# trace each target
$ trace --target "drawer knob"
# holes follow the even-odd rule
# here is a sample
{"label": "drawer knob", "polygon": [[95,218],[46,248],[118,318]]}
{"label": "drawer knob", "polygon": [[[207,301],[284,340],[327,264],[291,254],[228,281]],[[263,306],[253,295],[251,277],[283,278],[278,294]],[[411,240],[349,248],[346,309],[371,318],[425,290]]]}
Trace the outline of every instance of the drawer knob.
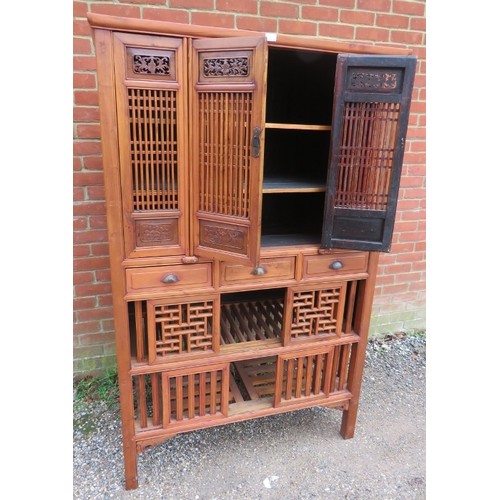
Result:
{"label": "drawer knob", "polygon": [[161,280],[162,282],[167,284],[171,283],[175,283],[179,281],[179,279],[177,275],[173,274],[166,274]]}
{"label": "drawer knob", "polygon": [[338,260],[337,261],[333,261],[330,265],[330,269],[335,270],[339,270],[343,268],[344,266],[343,262]]}
{"label": "drawer knob", "polygon": [[265,274],[266,273],[266,269],[264,267],[260,266],[259,266],[255,268],[251,271],[251,274],[257,276],[261,276]]}

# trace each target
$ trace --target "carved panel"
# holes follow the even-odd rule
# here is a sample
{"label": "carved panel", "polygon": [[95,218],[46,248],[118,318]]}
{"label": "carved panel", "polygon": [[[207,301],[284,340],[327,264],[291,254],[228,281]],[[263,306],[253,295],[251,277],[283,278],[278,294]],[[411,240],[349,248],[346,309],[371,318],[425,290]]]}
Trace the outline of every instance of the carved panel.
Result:
{"label": "carved panel", "polygon": [[147,219],[145,220],[136,220],[136,246],[139,247],[166,245],[178,245],[178,219],[165,219],[153,220]]}
{"label": "carved panel", "polygon": [[370,68],[352,68],[349,70],[348,81],[348,89],[353,91],[376,92],[392,92],[401,90],[402,76],[403,76],[401,70],[393,70]]}
{"label": "carved panel", "polygon": [[229,252],[245,254],[247,250],[247,244],[248,228],[241,226],[211,222],[200,220],[200,245],[212,248],[216,248],[229,251]]}
{"label": "carved panel", "polygon": [[206,77],[224,77],[228,76],[233,77],[246,77],[249,73],[249,57],[226,57],[224,58],[208,58],[204,60],[203,71],[203,75]]}
{"label": "carved panel", "polygon": [[170,58],[166,56],[157,56],[141,54],[137,54],[133,56],[133,72],[141,74],[151,74],[170,75]]}

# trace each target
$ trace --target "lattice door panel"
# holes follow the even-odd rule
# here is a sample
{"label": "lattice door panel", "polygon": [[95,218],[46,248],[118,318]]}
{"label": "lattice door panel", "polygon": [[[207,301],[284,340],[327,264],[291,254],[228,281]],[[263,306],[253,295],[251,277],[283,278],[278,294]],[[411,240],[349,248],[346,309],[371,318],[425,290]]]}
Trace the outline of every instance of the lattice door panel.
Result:
{"label": "lattice door panel", "polygon": [[286,404],[292,404],[306,398],[323,398],[328,396],[331,375],[332,359],[332,352],[330,348],[321,350],[315,349],[304,353],[279,356],[277,366],[276,383],[275,406]]}
{"label": "lattice door panel", "polygon": [[162,362],[182,357],[210,354],[218,351],[220,341],[219,296],[204,296],[185,302],[175,302],[164,300],[148,300],[148,335],[149,357],[149,363]]}
{"label": "lattice door panel", "polygon": [[163,418],[164,426],[179,424],[194,419],[222,418],[227,415],[229,401],[234,399],[230,394],[229,368],[228,364],[219,364],[208,367],[162,373],[162,379],[164,391]]}
{"label": "lattice door panel", "polygon": [[342,332],[342,322],[346,290],[346,283],[339,283],[327,288],[313,289],[290,288],[287,293],[287,307],[284,333],[287,344],[290,340],[305,339],[312,339],[324,336],[340,336]]}

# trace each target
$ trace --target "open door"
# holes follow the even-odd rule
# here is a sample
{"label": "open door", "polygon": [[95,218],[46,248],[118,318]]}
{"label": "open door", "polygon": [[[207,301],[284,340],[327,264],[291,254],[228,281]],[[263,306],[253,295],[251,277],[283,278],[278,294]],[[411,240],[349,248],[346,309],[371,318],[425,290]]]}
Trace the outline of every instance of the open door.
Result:
{"label": "open door", "polygon": [[408,120],[416,63],[416,58],[409,56],[368,56],[339,54],[337,63],[329,165],[321,247],[325,249],[338,248],[377,251],[389,251],[392,238]]}
{"label": "open door", "polygon": [[193,41],[193,71],[192,113],[193,155],[192,159],[194,224],[194,254],[198,256],[255,265],[258,259],[260,244],[261,197],[262,186],[262,157],[260,144],[264,123],[265,84],[266,66],[265,60],[267,47],[265,37],[223,39],[200,39]]}

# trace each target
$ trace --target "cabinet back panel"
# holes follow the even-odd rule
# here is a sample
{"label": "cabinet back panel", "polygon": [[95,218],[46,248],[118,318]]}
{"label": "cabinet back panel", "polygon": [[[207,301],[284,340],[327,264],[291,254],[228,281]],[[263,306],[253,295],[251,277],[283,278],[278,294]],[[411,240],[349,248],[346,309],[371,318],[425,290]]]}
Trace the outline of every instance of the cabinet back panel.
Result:
{"label": "cabinet back panel", "polygon": [[331,125],[334,82],[337,54],[276,48],[270,47],[269,52],[266,122],[315,124]]}

